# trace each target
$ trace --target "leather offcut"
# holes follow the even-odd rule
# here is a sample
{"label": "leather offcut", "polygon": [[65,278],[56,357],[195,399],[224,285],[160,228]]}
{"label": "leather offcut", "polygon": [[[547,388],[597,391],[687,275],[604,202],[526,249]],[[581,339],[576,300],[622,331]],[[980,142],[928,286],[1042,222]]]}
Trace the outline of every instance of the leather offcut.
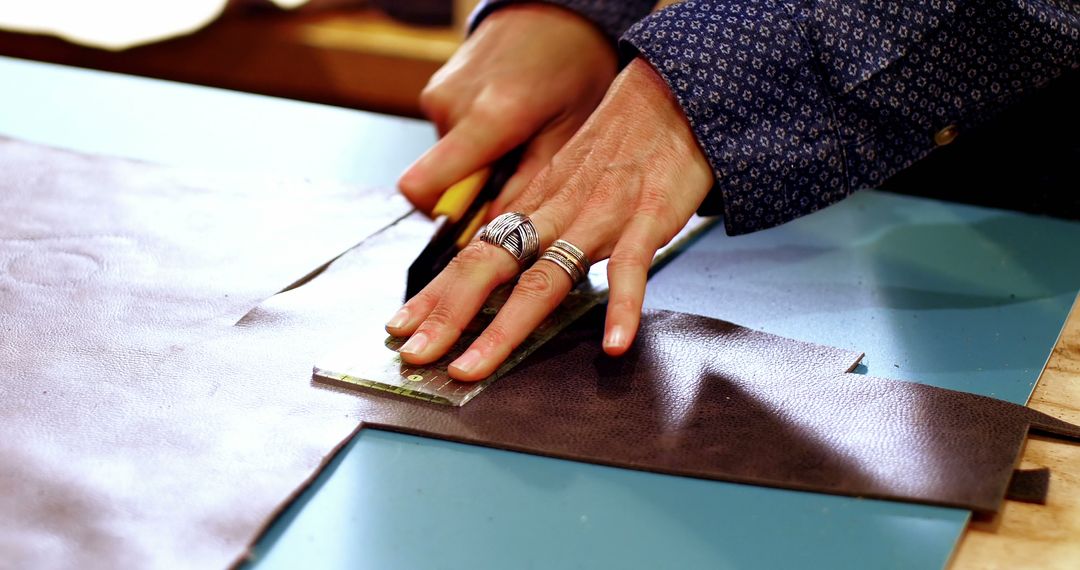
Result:
{"label": "leather offcut", "polygon": [[1046,504],[1050,484],[1051,472],[1049,468],[1043,467],[1034,469],[1018,469],[1013,472],[1009,482],[1006,494],[1007,499],[1021,502],[1025,502],[1043,505]]}

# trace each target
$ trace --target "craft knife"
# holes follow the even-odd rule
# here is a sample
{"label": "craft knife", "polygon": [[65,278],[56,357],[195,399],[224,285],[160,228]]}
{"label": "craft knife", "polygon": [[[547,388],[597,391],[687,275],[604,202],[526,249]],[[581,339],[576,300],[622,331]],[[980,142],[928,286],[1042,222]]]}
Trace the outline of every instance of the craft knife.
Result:
{"label": "craft knife", "polygon": [[502,157],[491,166],[478,171],[450,187],[442,196],[432,211],[436,227],[433,238],[408,269],[405,300],[417,294],[449,264],[456,254],[470,242],[482,225],[491,203],[516,171],[521,158],[522,148],[519,147]]}

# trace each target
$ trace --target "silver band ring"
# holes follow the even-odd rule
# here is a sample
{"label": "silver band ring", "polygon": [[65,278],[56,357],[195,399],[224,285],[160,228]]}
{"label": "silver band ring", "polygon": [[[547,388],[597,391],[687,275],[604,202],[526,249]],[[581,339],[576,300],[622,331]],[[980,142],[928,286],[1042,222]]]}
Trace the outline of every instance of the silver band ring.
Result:
{"label": "silver band ring", "polygon": [[534,224],[528,216],[518,212],[509,212],[501,215],[492,220],[480,235],[480,240],[501,247],[512,255],[520,266],[524,265],[535,259],[539,250],[539,241]]}
{"label": "silver band ring", "polygon": [[589,268],[589,262],[588,258],[581,249],[564,240],[558,239],[540,255],[540,259],[549,261],[560,267],[570,276],[572,283],[576,284],[587,275]]}

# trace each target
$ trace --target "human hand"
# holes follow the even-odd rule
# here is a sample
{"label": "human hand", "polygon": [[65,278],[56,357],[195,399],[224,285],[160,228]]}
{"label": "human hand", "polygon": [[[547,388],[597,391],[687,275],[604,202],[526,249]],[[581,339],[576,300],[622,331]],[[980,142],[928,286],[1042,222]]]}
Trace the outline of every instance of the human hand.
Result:
{"label": "human hand", "polygon": [[434,75],[420,97],[422,110],[436,125],[441,139],[404,172],[398,183],[401,192],[417,207],[429,213],[443,192],[453,184],[489,164],[512,149],[527,143],[520,165],[488,211],[491,218],[500,213],[578,129],[602,99],[617,70],[616,54],[608,38],[584,18],[560,7],[541,4],[507,6],[487,16],[449,61]]}
{"label": "human hand", "polygon": [[[608,259],[609,300],[603,346],[608,355],[622,355],[629,347],[638,329],[648,270],[654,254],[680,231],[712,187],[712,172],[680,108],[660,76],[640,57],[621,73],[594,114],[508,208],[531,216],[539,237],[541,251],[559,237],[577,246],[592,260]],[[520,272],[516,259],[501,247],[475,240],[421,292],[407,302],[386,327],[395,336],[411,336],[399,352],[405,362],[426,365],[444,355],[496,286],[514,278]],[[543,259],[522,273],[511,295],[490,325],[449,368],[450,377],[473,382],[488,377],[548,314],[556,308],[574,285],[565,270]]]}

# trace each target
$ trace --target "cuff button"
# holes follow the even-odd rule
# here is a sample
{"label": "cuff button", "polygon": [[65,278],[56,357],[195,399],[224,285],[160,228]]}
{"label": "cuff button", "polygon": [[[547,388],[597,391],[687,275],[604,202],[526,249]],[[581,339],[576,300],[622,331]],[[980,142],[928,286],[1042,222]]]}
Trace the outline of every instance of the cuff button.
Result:
{"label": "cuff button", "polygon": [[952,143],[959,134],[958,127],[954,124],[950,124],[934,134],[934,141],[937,146],[944,146]]}

